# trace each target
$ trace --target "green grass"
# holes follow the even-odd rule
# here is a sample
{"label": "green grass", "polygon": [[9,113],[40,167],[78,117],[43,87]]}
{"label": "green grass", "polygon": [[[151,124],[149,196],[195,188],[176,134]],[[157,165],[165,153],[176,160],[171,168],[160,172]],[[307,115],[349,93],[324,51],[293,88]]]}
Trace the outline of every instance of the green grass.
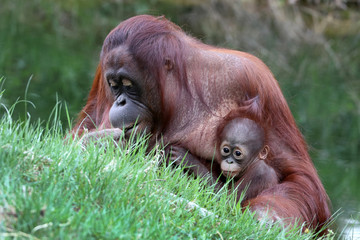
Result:
{"label": "green grass", "polygon": [[[224,192],[217,193],[201,179],[196,179],[185,174],[183,169],[159,164],[161,157],[161,149],[155,149],[146,155],[146,139],[138,138],[135,143],[122,149],[115,146],[110,139],[103,139],[88,145],[86,149],[81,146],[79,140],[66,139],[63,133],[63,127],[58,119],[60,110],[58,105],[48,123],[35,123],[16,121],[11,116],[12,108],[1,118],[0,126],[0,238],[39,239],[311,239],[312,233],[300,234],[299,228],[285,229],[277,225],[270,227],[256,221],[249,211],[242,213],[233,195],[229,195]],[[189,201],[197,205],[197,207],[191,207]],[[209,214],[202,214],[203,209],[207,210]]]}
{"label": "green grass", "polygon": [[[342,231],[345,222],[349,219],[359,219],[360,205],[359,200],[360,164],[359,160],[360,148],[360,74],[359,61],[360,57],[359,30],[352,33],[328,35],[314,32],[329,17],[339,20],[338,24],[332,25],[334,34],[346,29],[346,25],[340,24],[344,19],[357,29],[356,20],[360,16],[356,7],[343,10],[336,9],[326,11],[306,5],[304,10],[311,9],[316,13],[313,20],[320,20],[304,27],[295,37],[290,33],[300,26],[292,15],[308,19],[308,11],[303,15],[300,8],[284,4],[282,10],[289,15],[281,20],[282,15],[268,10],[260,5],[251,1],[221,1],[223,5],[216,2],[203,4],[199,1],[163,0],[106,1],[96,0],[79,1],[69,0],[37,0],[33,1],[21,0],[3,0],[0,7],[0,76],[7,76],[4,85],[8,94],[0,100],[8,108],[19,98],[29,100],[35,104],[18,104],[11,115],[11,125],[6,118],[2,120],[1,127],[2,137],[6,132],[17,131],[15,136],[26,135],[37,149],[34,157],[39,158],[38,153],[47,156],[44,151],[55,152],[57,148],[64,150],[51,159],[58,163],[65,157],[61,153],[75,151],[72,147],[75,143],[64,144],[63,134],[70,125],[68,115],[56,111],[49,117],[51,110],[58,100],[68,102],[68,113],[73,119],[84,104],[90,88],[104,37],[121,21],[136,14],[164,15],[179,25],[192,35],[207,43],[249,52],[259,57],[268,65],[278,80],[296,120],[310,147],[309,151],[333,206],[332,212],[343,212],[338,219],[338,232]],[[8,165],[26,161],[24,152],[32,149],[22,138],[10,141],[11,135],[0,139],[1,156],[15,148],[22,147],[22,152],[16,152],[5,163],[2,156],[0,165],[7,168],[0,170],[2,182],[12,171],[12,178],[30,174],[13,170]],[[58,145],[52,147],[37,145],[44,141],[49,145],[56,140]],[[30,233],[17,226],[10,225],[14,231]],[[61,121],[67,125],[63,129],[59,124],[56,115],[60,115]],[[19,217],[9,218],[10,223],[22,218],[18,212]],[[187,190],[173,193],[183,196]],[[37,118],[42,119],[42,127],[38,126]],[[0,117],[7,112],[0,107]],[[168,170],[172,180],[174,170]],[[23,123],[17,122],[19,118],[27,121]],[[41,137],[37,136],[37,131],[42,131]],[[90,154],[89,150],[78,154]],[[34,235],[41,233],[43,229],[36,231]],[[26,123],[30,116],[32,124]],[[44,220],[37,225],[48,223]],[[358,16],[352,20],[353,13]],[[339,14],[350,16],[337,17]],[[6,191],[0,188],[1,194]],[[15,207],[12,203],[10,210]],[[17,187],[23,186],[19,182]]]}

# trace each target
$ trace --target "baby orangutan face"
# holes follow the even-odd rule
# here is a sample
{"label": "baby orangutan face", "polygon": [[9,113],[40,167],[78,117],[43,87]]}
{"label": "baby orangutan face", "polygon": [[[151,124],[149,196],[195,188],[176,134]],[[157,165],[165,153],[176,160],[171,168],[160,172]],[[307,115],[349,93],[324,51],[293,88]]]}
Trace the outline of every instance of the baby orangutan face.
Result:
{"label": "baby orangutan face", "polygon": [[222,172],[227,176],[232,177],[238,176],[245,169],[254,162],[260,159],[266,159],[269,149],[267,145],[264,146],[264,130],[252,120],[245,118],[234,118],[224,128],[220,135],[220,157],[218,161],[221,167]]}

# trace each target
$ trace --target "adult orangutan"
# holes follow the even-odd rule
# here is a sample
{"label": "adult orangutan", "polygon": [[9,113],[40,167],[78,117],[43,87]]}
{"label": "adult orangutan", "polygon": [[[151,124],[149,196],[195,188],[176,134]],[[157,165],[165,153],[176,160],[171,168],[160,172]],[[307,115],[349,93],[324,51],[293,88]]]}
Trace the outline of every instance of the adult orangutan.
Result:
{"label": "adult orangutan", "polygon": [[256,197],[245,202],[260,218],[267,213],[275,220],[284,219],[291,222],[296,219],[315,229],[319,229],[330,216],[328,205],[328,198],[307,151],[307,146],[296,124],[277,82],[271,72],[261,60],[247,53],[206,45],[185,34],[179,27],[162,17],[143,15],[133,17],[121,23],[111,31],[104,41],[96,74],[86,105],[79,115],[78,121],[73,130],[74,134],[81,135],[85,129],[100,135],[107,132],[109,128],[123,128],[128,136],[133,131],[151,133],[150,146],[160,140],[172,151],[171,160],[176,160],[188,153],[185,163],[193,166],[193,173],[202,176],[210,172],[204,160],[212,161],[217,139],[216,128],[230,111],[243,112],[245,118],[248,113],[254,119],[269,130],[269,145],[272,156],[269,165],[278,173],[279,183],[262,191]]}

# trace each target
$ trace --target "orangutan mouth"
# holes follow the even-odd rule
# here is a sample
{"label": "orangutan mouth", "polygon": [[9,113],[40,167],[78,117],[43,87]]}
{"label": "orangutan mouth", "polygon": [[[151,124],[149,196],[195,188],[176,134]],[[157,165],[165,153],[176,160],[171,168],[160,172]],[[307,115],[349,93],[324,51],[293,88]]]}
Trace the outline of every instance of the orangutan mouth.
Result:
{"label": "orangutan mouth", "polygon": [[225,176],[230,177],[234,177],[240,172],[236,171],[223,171],[225,170],[222,171]]}

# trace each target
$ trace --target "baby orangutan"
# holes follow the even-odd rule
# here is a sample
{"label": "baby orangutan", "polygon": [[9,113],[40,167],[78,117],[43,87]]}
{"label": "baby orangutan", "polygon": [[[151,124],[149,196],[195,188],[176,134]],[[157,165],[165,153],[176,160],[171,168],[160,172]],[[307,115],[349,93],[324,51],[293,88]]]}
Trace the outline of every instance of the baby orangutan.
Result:
{"label": "baby orangutan", "polygon": [[224,125],[223,129],[218,129],[219,139],[218,145],[220,148],[217,152],[217,160],[221,167],[222,172],[225,176],[232,177],[236,180],[236,187],[238,187],[238,201],[243,190],[249,185],[243,200],[247,200],[255,197],[264,190],[278,183],[278,178],[276,173],[273,168],[268,165],[265,161],[268,155],[270,149],[265,143],[265,130],[255,122],[247,118],[233,118]]}

